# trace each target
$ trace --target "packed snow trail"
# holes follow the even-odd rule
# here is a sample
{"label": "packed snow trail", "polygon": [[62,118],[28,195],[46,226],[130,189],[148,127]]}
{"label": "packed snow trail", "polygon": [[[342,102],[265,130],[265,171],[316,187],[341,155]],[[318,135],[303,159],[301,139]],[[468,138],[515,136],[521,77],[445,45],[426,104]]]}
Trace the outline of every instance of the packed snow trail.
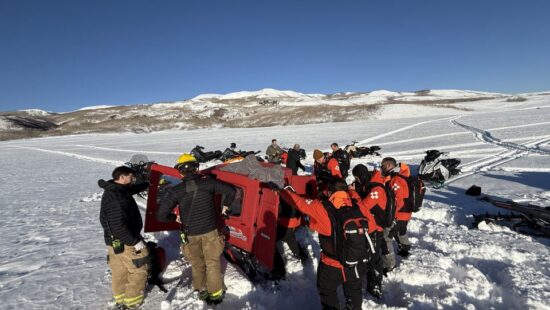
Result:
{"label": "packed snow trail", "polygon": [[530,148],[523,145],[519,145],[514,143],[508,142],[504,142],[497,138],[493,137],[491,133],[487,131],[460,123],[455,120],[450,120],[453,124],[460,127],[472,132],[478,140],[484,141],[488,143],[493,144],[500,146],[504,148],[530,152],[537,153],[544,155],[550,155],[550,151],[537,148]]}

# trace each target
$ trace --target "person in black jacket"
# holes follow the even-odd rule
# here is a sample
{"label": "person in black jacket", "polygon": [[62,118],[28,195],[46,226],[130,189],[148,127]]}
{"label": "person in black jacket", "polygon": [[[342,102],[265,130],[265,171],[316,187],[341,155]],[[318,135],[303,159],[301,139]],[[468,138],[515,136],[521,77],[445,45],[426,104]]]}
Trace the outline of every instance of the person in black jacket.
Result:
{"label": "person in black jacket", "polygon": [[305,168],[300,161],[301,160],[300,151],[300,146],[299,144],[295,144],[293,148],[288,151],[288,155],[287,160],[286,167],[291,169],[293,174],[293,175],[297,175],[298,168],[302,169],[302,171],[305,171]]}
{"label": "person in black jacket", "polygon": [[135,200],[132,196],[146,189],[150,185],[146,182],[135,185],[131,183],[134,179],[134,171],[130,168],[123,165],[114,169],[112,175],[113,179],[108,181],[99,180],[98,184],[104,191],[101,202],[100,221],[104,231],[104,238],[108,251],[108,260],[112,275],[112,290],[116,305],[119,309],[128,309],[137,308],[143,301],[144,297],[143,293],[146,285],[149,267],[147,261],[148,252],[140,233],[143,227],[141,215]]}
{"label": "person in black jacket", "polygon": [[[165,197],[161,202],[156,215],[158,220],[162,222],[171,222],[176,221],[181,223],[182,230],[180,235],[182,244],[181,249],[184,256],[190,262],[192,269],[192,286],[199,293],[199,298],[210,304],[219,304],[224,298],[223,277],[221,272],[220,257],[224,248],[224,236],[218,232],[218,222],[221,216],[214,203],[214,197],[216,193],[222,194],[223,210],[229,207],[235,198],[235,189],[231,186],[216,180],[212,177],[198,174],[199,164],[193,156],[188,154],[184,154],[179,158],[175,167],[183,177],[182,182],[170,189]],[[173,208],[179,205],[179,217],[172,213]]]}

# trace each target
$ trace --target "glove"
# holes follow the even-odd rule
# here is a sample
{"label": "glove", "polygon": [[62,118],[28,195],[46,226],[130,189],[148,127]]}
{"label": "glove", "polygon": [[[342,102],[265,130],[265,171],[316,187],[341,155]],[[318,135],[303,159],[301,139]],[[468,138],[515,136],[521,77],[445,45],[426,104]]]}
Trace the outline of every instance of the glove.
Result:
{"label": "glove", "polygon": [[230,211],[229,207],[224,205],[222,208],[221,214],[224,219],[228,219],[230,215],[231,212]]}
{"label": "glove", "polygon": [[140,251],[145,248],[145,246],[144,242],[140,240],[139,242],[134,245],[134,247],[137,253],[138,250],[139,251]]}

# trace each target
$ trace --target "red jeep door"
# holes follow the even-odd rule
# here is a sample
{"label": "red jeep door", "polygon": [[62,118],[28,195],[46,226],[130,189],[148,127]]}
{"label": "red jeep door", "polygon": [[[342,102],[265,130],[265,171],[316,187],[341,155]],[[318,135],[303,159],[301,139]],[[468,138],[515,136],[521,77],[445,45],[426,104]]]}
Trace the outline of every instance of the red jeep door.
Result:
{"label": "red jeep door", "polygon": [[279,197],[277,193],[266,187],[262,187],[261,191],[260,206],[258,210],[256,221],[257,227],[256,235],[254,245],[253,253],[256,258],[270,270],[272,270],[275,250],[277,227],[279,201]]}
{"label": "red jeep door", "polygon": [[[162,191],[167,190],[169,187],[181,182],[181,176],[177,170],[173,168],[156,164],[152,164],[149,178],[150,185],[148,190],[147,207],[145,215],[145,219],[144,232],[151,232],[175,230],[179,230],[181,225],[175,222],[167,223],[159,222],[156,218],[156,213],[158,209],[158,199],[159,189]],[[161,180],[167,181],[166,183],[159,185]]]}

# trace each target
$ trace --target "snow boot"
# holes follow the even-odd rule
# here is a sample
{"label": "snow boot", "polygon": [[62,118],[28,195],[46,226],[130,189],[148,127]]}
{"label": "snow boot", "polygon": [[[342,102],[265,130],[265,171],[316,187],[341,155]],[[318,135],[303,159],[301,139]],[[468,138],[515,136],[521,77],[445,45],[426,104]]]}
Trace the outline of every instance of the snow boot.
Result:
{"label": "snow boot", "polygon": [[378,299],[380,299],[382,296],[382,291],[380,286],[372,286],[374,287],[369,287],[367,288],[367,292],[372,296]]}
{"label": "snow boot", "polygon": [[398,250],[397,254],[404,258],[407,258],[410,254],[410,245],[403,244],[399,244],[398,246]]}
{"label": "snow boot", "polygon": [[200,291],[195,289],[193,292],[193,295],[197,297],[196,298],[200,300],[205,301],[209,298],[209,294],[208,291],[204,290],[202,290]]}
{"label": "snow boot", "polygon": [[215,305],[219,304],[223,301],[225,294],[225,289],[224,291],[223,289],[219,291],[214,293],[209,294],[207,299],[206,300],[207,304],[210,305]]}
{"label": "snow boot", "polygon": [[122,310],[126,309],[125,305],[121,303],[115,303],[115,305],[110,309],[115,310]]}

